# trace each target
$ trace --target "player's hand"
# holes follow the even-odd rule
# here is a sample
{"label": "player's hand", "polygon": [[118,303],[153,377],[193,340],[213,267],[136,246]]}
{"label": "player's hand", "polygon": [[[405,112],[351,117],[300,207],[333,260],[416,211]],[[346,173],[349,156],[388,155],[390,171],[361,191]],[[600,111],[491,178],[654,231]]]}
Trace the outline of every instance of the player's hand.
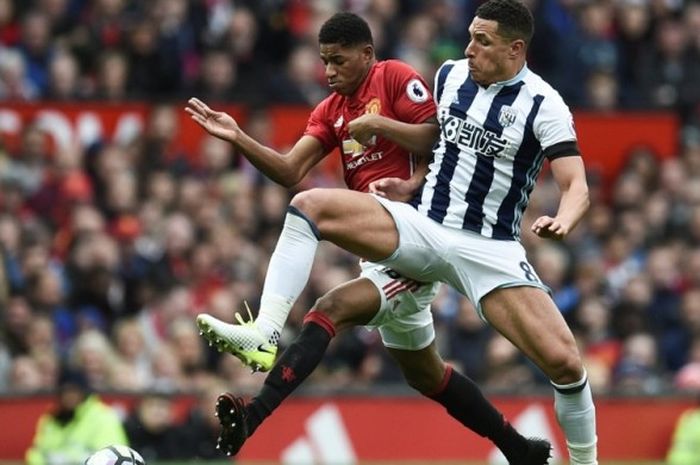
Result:
{"label": "player's hand", "polygon": [[540,216],[533,224],[531,228],[532,232],[533,232],[540,237],[558,240],[562,240],[569,233],[569,229],[555,218],[547,216]]}
{"label": "player's hand", "polygon": [[188,105],[184,110],[191,115],[191,118],[212,135],[225,140],[234,141],[238,132],[239,127],[235,119],[226,113],[213,110],[203,102],[195,97],[188,100]]}
{"label": "player's hand", "polygon": [[375,140],[374,138],[377,133],[378,128],[377,127],[378,116],[374,114],[364,114],[348,123],[348,131],[351,137],[356,141],[365,146],[373,145]]}
{"label": "player's hand", "polygon": [[388,178],[384,178],[374,181],[369,184],[369,192],[392,200],[404,202],[411,200],[415,191],[415,186],[407,180],[395,177]]}

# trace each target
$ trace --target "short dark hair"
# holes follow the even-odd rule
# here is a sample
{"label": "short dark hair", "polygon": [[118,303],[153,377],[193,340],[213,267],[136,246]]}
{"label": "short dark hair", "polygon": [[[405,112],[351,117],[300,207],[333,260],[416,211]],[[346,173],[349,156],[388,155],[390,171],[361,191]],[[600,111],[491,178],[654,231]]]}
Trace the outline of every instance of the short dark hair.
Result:
{"label": "short dark hair", "polygon": [[357,15],[349,12],[340,12],[335,14],[324,23],[319,32],[318,39],[320,44],[338,44],[344,47],[351,46],[368,44],[373,45],[373,38],[369,27],[366,21]]}
{"label": "short dark hair", "polygon": [[521,39],[529,44],[534,33],[534,20],[531,12],[520,0],[489,0],[477,7],[476,16],[482,19],[491,20],[498,22],[498,34],[510,40]]}

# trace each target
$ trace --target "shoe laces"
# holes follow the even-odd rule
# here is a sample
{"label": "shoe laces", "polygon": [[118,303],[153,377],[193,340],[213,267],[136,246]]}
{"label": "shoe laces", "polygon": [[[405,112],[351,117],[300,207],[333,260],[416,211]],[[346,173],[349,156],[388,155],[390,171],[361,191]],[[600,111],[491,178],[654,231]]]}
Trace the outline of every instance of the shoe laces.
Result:
{"label": "shoe laces", "polygon": [[246,309],[248,316],[248,320],[244,320],[240,313],[236,312],[234,316],[236,320],[240,325],[249,327],[253,327],[255,326],[254,322],[254,318],[251,311],[247,301],[244,300],[244,305]]}

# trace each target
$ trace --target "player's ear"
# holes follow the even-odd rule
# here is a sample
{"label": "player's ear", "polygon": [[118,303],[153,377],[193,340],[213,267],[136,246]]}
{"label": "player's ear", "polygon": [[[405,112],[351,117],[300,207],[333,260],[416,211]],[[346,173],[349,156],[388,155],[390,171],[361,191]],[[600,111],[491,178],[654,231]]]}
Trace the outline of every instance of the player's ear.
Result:
{"label": "player's ear", "polygon": [[374,57],[374,48],[372,44],[366,44],[362,49],[362,54],[364,59],[368,61],[373,59]]}
{"label": "player's ear", "polygon": [[509,58],[514,59],[521,55],[525,53],[525,41],[521,39],[515,39],[510,43],[509,54]]}

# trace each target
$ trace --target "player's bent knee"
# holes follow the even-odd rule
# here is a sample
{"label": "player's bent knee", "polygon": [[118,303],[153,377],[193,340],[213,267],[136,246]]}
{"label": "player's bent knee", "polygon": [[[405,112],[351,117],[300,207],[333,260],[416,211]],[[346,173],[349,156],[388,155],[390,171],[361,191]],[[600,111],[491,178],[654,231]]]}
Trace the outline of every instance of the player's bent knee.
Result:
{"label": "player's bent knee", "polygon": [[290,205],[300,211],[310,219],[314,220],[318,216],[318,211],[317,213],[319,202],[317,201],[318,193],[313,192],[317,189],[312,189],[295,194],[290,203]]}
{"label": "player's bent knee", "polygon": [[582,361],[577,351],[563,351],[553,355],[547,359],[547,374],[552,381],[557,384],[569,384],[578,381],[582,378],[584,371]]}
{"label": "player's bent knee", "polygon": [[343,310],[349,306],[343,303],[343,298],[338,297],[335,293],[331,292],[317,299],[312,310],[322,313],[331,320],[336,327],[346,322],[347,316]]}
{"label": "player's bent knee", "polygon": [[310,220],[317,223],[323,216],[332,216],[336,214],[331,199],[332,197],[328,190],[318,189],[311,189],[297,193],[292,199],[290,205],[298,210],[302,213]]}

